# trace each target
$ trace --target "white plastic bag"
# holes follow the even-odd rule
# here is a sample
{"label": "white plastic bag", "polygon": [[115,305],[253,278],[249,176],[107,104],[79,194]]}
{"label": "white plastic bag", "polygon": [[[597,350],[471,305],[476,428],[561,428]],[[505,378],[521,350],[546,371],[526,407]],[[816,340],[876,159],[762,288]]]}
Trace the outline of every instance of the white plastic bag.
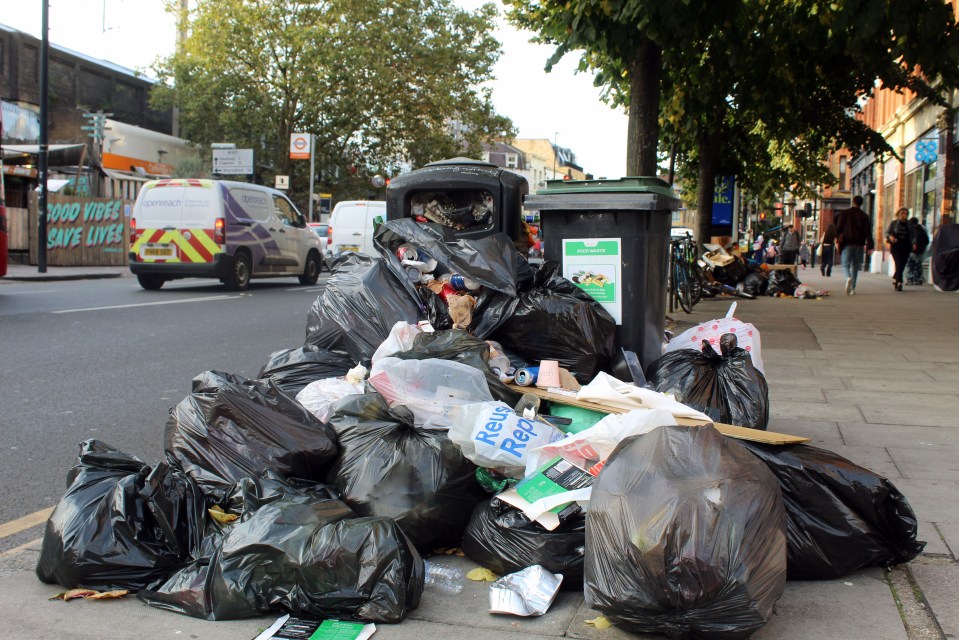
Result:
{"label": "white plastic bag", "polygon": [[441,359],[407,360],[391,357],[383,357],[374,364],[368,381],[384,398],[390,407],[405,406],[412,412],[415,426],[424,426],[428,421],[431,428],[448,428],[452,425],[451,410],[461,405],[493,401],[484,372],[465,364]]}
{"label": "white plastic bag", "polygon": [[559,440],[534,449],[529,453],[526,463],[526,476],[530,475],[553,458],[560,456],[580,468],[588,470],[595,475],[600,469],[601,465],[621,441],[629,437],[647,433],[660,426],[677,424],[676,419],[669,411],[658,409],[639,409],[623,414],[609,414],[594,425],[575,434],[570,434]]}
{"label": "white plastic bag", "polygon": [[328,378],[315,381],[306,386],[294,398],[321,421],[326,422],[332,413],[333,407],[337,401],[348,395],[365,393],[363,383],[353,384],[341,378]]}
{"label": "white plastic bag", "polygon": [[720,354],[719,338],[726,333],[736,334],[738,346],[744,349],[750,354],[755,368],[764,373],[763,362],[761,356],[761,347],[760,334],[754,325],[740,321],[732,316],[736,306],[732,306],[726,318],[718,319],[703,323],[686,331],[675,337],[667,343],[664,354],[681,349],[692,349],[698,351],[702,351],[702,341],[707,340],[713,347],[716,352]]}
{"label": "white plastic bag", "polygon": [[636,409],[659,409],[667,411],[674,416],[694,419],[709,423],[713,420],[704,413],[677,401],[669,395],[622,381],[604,372],[599,372],[590,383],[582,387],[576,395],[577,400],[589,401],[628,411]]}
{"label": "white plastic bag", "polygon": [[425,326],[410,324],[404,321],[398,321],[392,328],[388,336],[375,351],[371,359],[372,364],[376,364],[381,358],[412,349],[413,343],[416,337],[421,333],[426,332]]}
{"label": "white plastic bag", "polygon": [[507,404],[500,402],[486,402],[459,407],[453,414],[453,425],[449,432],[449,439],[460,447],[464,456],[479,466],[493,469],[513,478],[524,478],[528,451],[564,438],[563,432],[548,424],[518,416]]}

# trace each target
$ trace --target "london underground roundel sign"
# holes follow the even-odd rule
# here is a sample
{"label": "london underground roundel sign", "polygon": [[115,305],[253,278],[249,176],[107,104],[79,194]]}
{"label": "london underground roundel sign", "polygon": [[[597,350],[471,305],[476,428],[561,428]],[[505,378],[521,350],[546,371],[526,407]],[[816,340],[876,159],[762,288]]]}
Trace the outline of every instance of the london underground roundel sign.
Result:
{"label": "london underground roundel sign", "polygon": [[309,159],[311,154],[310,134],[306,133],[292,133],[290,145],[290,159]]}

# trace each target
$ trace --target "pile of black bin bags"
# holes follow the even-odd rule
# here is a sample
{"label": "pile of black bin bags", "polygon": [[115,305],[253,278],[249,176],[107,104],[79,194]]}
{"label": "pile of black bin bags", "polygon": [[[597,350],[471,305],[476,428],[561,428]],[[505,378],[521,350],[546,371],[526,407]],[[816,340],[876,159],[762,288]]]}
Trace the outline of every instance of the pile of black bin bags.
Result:
{"label": "pile of black bin bags", "polygon": [[[483,371],[492,397],[514,407],[520,397],[491,370],[488,338],[497,339],[515,363],[556,358],[586,381],[609,364],[612,331],[609,316],[548,266],[533,276],[515,251],[500,240],[452,242],[435,230],[388,223],[376,234],[382,257],[350,256],[341,262],[308,316],[309,345],[272,353],[255,379],[210,370],[195,377],[191,394],[171,409],[164,436],[164,460],[152,465],[95,440],[82,443],[76,464],[67,475],[67,490],[48,520],[37,570],[39,579],[69,588],[130,589],[149,605],[213,621],[278,612],[383,623],[400,623],[421,600],[426,572],[421,554],[461,545],[467,557],[501,575],[536,564],[564,576],[563,589],[584,592],[587,602],[626,630],[687,638],[745,639],[767,621],[787,579],[833,579],[861,568],[907,562],[923,550],[911,506],[888,480],[816,447],[761,445],[722,437],[714,428],[665,426],[619,443],[594,482],[589,509],[548,530],[498,498],[488,480],[439,427],[415,424],[408,408],[390,405],[367,384],[363,393],[342,397],[325,423],[296,402],[294,395],[314,380],[338,377],[370,357],[396,322],[441,315],[436,303],[403,276],[393,252],[398,243],[420,244],[438,261],[481,282],[472,332],[451,329],[419,334],[397,359],[449,359]],[[717,354],[710,346],[668,353],[646,371],[651,384],[722,422],[766,428],[769,389],[748,355],[727,333]],[[211,514],[217,509],[236,518],[232,523]],[[556,326],[537,334],[536,327],[555,320]]]}
{"label": "pile of black bin bags", "polygon": [[463,273],[479,287],[468,294],[476,301],[467,331],[478,339],[499,341],[517,367],[544,360],[556,360],[584,384],[606,367],[614,352],[615,321],[601,305],[571,282],[559,276],[557,263],[546,263],[536,274],[504,233],[473,240],[455,239],[448,228],[437,225],[422,225],[408,219],[386,222],[378,228],[374,241],[379,257],[349,254],[338,262],[324,290],[312,306],[307,321],[306,344],[322,348],[345,351],[356,362],[367,363],[396,322],[428,320],[437,329],[453,329],[445,303],[422,282],[413,282],[396,255],[398,248],[412,246],[437,262],[435,274]]}

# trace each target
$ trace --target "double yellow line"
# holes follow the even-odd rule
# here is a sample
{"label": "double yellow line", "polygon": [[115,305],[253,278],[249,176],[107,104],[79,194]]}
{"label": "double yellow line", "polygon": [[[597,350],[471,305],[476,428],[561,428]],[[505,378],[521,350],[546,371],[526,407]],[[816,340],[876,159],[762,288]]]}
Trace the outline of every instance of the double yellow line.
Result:
{"label": "double yellow line", "polygon": [[[0,540],[19,533],[46,522],[53,510],[53,506],[33,513],[0,525]],[[42,541],[42,537],[6,551],[0,554],[0,559],[16,554],[32,546],[39,545]]]}

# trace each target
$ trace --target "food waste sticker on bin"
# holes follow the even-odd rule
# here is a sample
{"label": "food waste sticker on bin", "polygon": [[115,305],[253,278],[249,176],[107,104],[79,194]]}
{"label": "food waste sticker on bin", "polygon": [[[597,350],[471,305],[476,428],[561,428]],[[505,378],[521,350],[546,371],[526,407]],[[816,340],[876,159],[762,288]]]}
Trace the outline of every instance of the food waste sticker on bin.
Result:
{"label": "food waste sticker on bin", "polygon": [[528,476],[512,489],[503,492],[497,496],[500,500],[521,510],[530,520],[534,520],[548,530],[553,530],[566,520],[582,510],[576,501],[589,501],[594,478],[589,472],[560,457],[555,457],[534,473]]}
{"label": "food waste sticker on bin", "polygon": [[621,238],[603,238],[599,239],[563,239],[563,276],[577,285],[601,304],[614,319],[617,325],[622,324],[621,244]]}

